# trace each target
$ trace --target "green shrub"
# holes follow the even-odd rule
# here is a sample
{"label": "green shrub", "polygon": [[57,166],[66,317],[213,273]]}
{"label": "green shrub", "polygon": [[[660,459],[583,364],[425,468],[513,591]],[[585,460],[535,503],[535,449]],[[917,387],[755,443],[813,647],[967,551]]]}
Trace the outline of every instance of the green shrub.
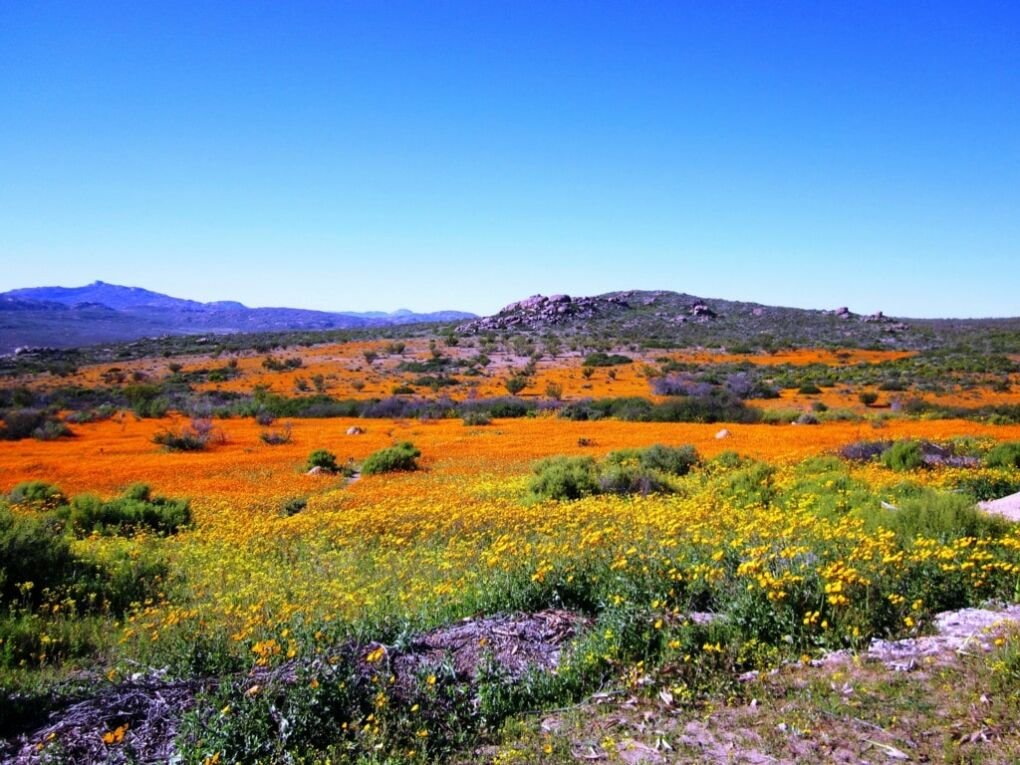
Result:
{"label": "green shrub", "polygon": [[260,439],[264,444],[272,446],[286,444],[290,442],[292,438],[292,426],[289,422],[277,429],[267,429],[260,432]]}
{"label": "green shrub", "polygon": [[534,498],[542,500],[546,499],[571,500],[598,493],[600,489],[597,475],[595,459],[589,457],[552,457],[540,461],[533,467],[533,475],[529,484],[529,491]]}
{"label": "green shrub", "polygon": [[895,442],[881,454],[881,462],[889,469],[902,472],[918,469],[924,465],[924,454],[921,444],[916,441],[906,440]]}
{"label": "green shrub", "polygon": [[924,489],[917,496],[904,498],[895,510],[873,508],[862,513],[869,526],[886,528],[895,531],[901,541],[908,542],[918,537],[933,539],[945,542],[964,537],[984,538],[1001,536],[1013,525],[1007,520],[978,510],[969,496],[940,493]]}
{"label": "green shrub", "polygon": [[798,389],[798,393],[804,395],[817,395],[823,392],[821,390],[817,385],[809,383],[803,385]]}
{"label": "green shrub", "polygon": [[622,450],[610,453],[607,457],[607,462],[620,464],[630,460],[636,461],[641,468],[660,472],[671,475],[680,476],[685,475],[700,462],[700,457],[696,449],[690,445],[684,445],[673,447],[657,444],[643,449]]}
{"label": "green shrub", "polygon": [[858,398],[861,403],[869,407],[875,404],[878,400],[878,393],[871,391],[864,391],[859,394]]}
{"label": "green shrub", "polygon": [[728,470],[735,469],[741,467],[747,463],[748,459],[743,457],[737,452],[733,450],[725,450],[712,459],[710,464],[715,465],[723,469]]}
{"label": "green shrub", "polygon": [[[14,515],[8,508],[0,505],[0,600],[7,602],[17,599],[38,602],[43,590],[73,579],[86,567],[72,553],[69,543],[62,533],[60,524],[55,524],[52,518]],[[31,587],[21,586],[31,582]]]}
{"label": "green shrub", "polygon": [[55,419],[48,419],[32,432],[32,437],[38,440],[45,441],[50,441],[72,436],[73,434],[67,424]]}
{"label": "green shrub", "polygon": [[418,469],[417,459],[422,453],[411,443],[405,441],[393,446],[375,452],[369,455],[362,465],[361,469],[364,474],[375,474],[398,471],[413,471]]}
{"label": "green shrub", "polygon": [[779,490],[775,483],[776,469],[771,465],[761,462],[750,461],[733,472],[728,478],[726,483],[729,494],[734,501],[746,506],[750,505],[759,504],[764,507],[770,506],[779,495]]}
{"label": "green shrub", "polygon": [[12,504],[30,506],[35,509],[50,510],[67,503],[67,498],[57,486],[43,481],[29,481],[17,484],[8,496],[8,499]]}
{"label": "green shrub", "polygon": [[1015,468],[1020,467],[1020,442],[1007,442],[998,445],[992,448],[985,457],[984,462],[987,467],[998,468]]}
{"label": "green shrub", "polygon": [[23,408],[25,409],[12,409],[2,413],[2,420],[0,420],[0,440],[19,440],[30,437],[42,440],[49,440],[72,435],[71,430],[51,413],[43,410]]}
{"label": "green shrub", "polygon": [[176,452],[181,451],[200,451],[206,449],[214,436],[214,429],[211,421],[203,418],[193,418],[188,426],[181,429],[169,429],[158,432],[153,438],[154,442],[163,446],[168,451]]}
{"label": "green shrub", "polygon": [[282,515],[285,517],[290,517],[304,510],[307,506],[307,499],[303,497],[297,497],[285,501],[282,507]]}
{"label": "green shrub", "polygon": [[73,533],[83,537],[93,533],[110,536],[125,536],[145,530],[163,535],[174,534],[189,524],[191,519],[190,506],[186,500],[176,500],[160,497],[153,497],[148,486],[144,484],[135,484],[127,489],[120,497],[105,501],[95,495],[88,494],[76,496],[62,513],[67,519]]}
{"label": "green shrub", "polygon": [[521,375],[513,375],[506,380],[504,384],[510,395],[515,396],[526,388],[529,384],[529,380],[525,377]]}
{"label": "green shrub", "polygon": [[595,352],[586,356],[583,362],[584,367],[606,367],[629,364],[633,363],[633,359],[627,356],[616,354],[607,354],[603,352]]}
{"label": "green shrub", "polygon": [[319,468],[331,472],[337,472],[339,469],[336,459],[336,455],[329,451],[324,449],[319,449],[312,452],[307,459],[305,466],[306,471],[315,468]]}
{"label": "green shrub", "polygon": [[660,474],[633,464],[617,463],[608,463],[599,470],[598,477],[598,493],[635,494],[646,495],[652,493],[668,491],[670,487],[662,479]]}
{"label": "green shrub", "polygon": [[493,419],[486,412],[478,411],[467,411],[463,417],[463,424],[466,426],[483,426],[490,425]]}
{"label": "green shrub", "polygon": [[965,492],[978,501],[993,500],[1016,493],[1020,491],[1020,477],[1014,473],[1012,476],[999,473],[989,473],[989,471],[978,471],[971,475],[963,475],[953,483],[957,490]]}

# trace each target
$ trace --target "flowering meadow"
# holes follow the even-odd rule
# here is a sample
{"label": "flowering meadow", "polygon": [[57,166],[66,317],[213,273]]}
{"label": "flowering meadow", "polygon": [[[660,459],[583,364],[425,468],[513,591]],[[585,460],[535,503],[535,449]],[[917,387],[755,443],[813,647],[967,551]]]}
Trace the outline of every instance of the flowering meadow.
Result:
{"label": "flowering meadow", "polygon": [[[174,735],[184,762],[441,762],[495,734],[514,714],[563,704],[648,673],[678,703],[695,708],[714,693],[733,693],[736,676],[835,649],[859,649],[873,638],[923,634],[936,611],[1020,597],[1020,533],[1010,522],[974,511],[973,502],[1020,490],[1018,466],[987,459],[997,444],[1020,441],[1020,425],[903,417],[833,419],[810,425],[572,420],[544,410],[510,420],[297,418],[265,424],[244,416],[214,419],[199,450],[168,451],[153,440],[188,426],[182,414],[143,418],[122,410],[110,417],[75,425],[71,438],[0,441],[0,491],[8,494],[7,523],[58,523],[73,531],[62,555],[77,572],[75,581],[8,580],[0,655],[9,736],[32,730],[43,714],[89,689],[116,688],[140,675],[205,680]],[[467,695],[457,671],[429,668],[408,681],[387,664],[413,637],[472,617],[553,611],[574,613],[580,621],[554,670],[510,679],[491,666]],[[566,457],[565,470],[632,469],[652,444],[693,447],[692,467],[625,490],[605,482],[572,498],[544,495],[535,488],[538,460]],[[839,456],[844,446],[865,442],[938,444],[962,459],[934,465],[903,465]],[[414,469],[370,475],[357,472],[369,455],[405,441],[421,452]],[[151,525],[155,496],[188,502],[187,523]],[[105,751],[127,751],[137,722],[125,719],[98,731]],[[587,383],[574,364],[547,371],[567,388]],[[338,469],[309,471],[306,459],[316,449],[330,452]],[[32,743],[59,762],[60,736]],[[638,373],[633,364],[611,384],[637,387]],[[240,365],[257,380],[279,374]]]}

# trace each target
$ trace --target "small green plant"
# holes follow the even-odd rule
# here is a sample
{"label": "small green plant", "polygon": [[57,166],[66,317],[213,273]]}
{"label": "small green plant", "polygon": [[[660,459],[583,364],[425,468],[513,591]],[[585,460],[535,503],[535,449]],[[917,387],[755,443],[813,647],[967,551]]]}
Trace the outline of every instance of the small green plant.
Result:
{"label": "small green plant", "polygon": [[297,497],[286,500],[281,508],[281,512],[284,517],[290,517],[304,510],[307,506],[307,499],[303,497]]}
{"label": "small green plant", "polygon": [[28,506],[38,510],[51,510],[67,503],[67,498],[57,486],[43,481],[30,481],[17,484],[8,496],[10,504]]}
{"label": "small green plant", "polygon": [[859,401],[866,406],[870,407],[877,403],[878,399],[878,394],[873,391],[862,391],[858,397]]}
{"label": "small green plant", "polygon": [[505,380],[505,386],[508,392],[512,395],[516,395],[525,389],[529,383],[526,377],[519,375],[514,375]]}
{"label": "small green plant", "polygon": [[916,470],[924,465],[924,453],[921,445],[918,441],[905,440],[895,442],[881,454],[881,460],[884,466],[892,470],[902,472]]}
{"label": "small green plant", "polygon": [[167,451],[176,452],[205,450],[212,441],[216,433],[211,420],[203,418],[193,418],[188,426],[180,429],[167,429],[156,433],[153,438],[153,442],[163,446]]}
{"label": "small green plant", "polygon": [[636,462],[641,468],[677,476],[685,475],[700,462],[700,457],[696,449],[690,445],[684,445],[673,447],[657,444],[643,449],[631,449],[612,452],[607,456],[606,461],[611,464],[620,464],[630,461]]}
{"label": "small green plant", "polygon": [[6,507],[0,505],[0,602],[8,603],[15,599],[37,601],[43,590],[69,580],[85,569],[72,552],[68,542],[59,526],[54,526],[51,519],[15,515]]}
{"label": "small green plant", "polygon": [[417,458],[421,456],[421,452],[410,442],[404,442],[375,452],[369,455],[362,465],[361,472],[367,475],[399,471],[413,471],[418,469]]}
{"label": "small green plant", "polygon": [[984,462],[987,467],[996,468],[1016,468],[1020,467],[1020,442],[1007,442],[998,445],[992,448],[985,457]]}
{"label": "small green plant", "polygon": [[469,411],[464,414],[463,419],[463,424],[466,426],[482,426],[491,425],[492,419],[490,415],[484,412],[478,411]]}
{"label": "small green plant", "polygon": [[917,496],[905,498],[899,502],[896,510],[870,508],[861,512],[869,526],[878,526],[895,531],[902,542],[909,542],[918,537],[946,542],[965,537],[983,538],[1000,536],[1007,532],[1012,524],[1003,518],[979,511],[974,505],[972,498],[966,495],[947,494],[926,489]]}
{"label": "small green plant", "polygon": [[548,499],[571,500],[598,493],[599,487],[595,460],[590,457],[552,457],[540,461],[533,467],[533,476],[529,484],[529,491],[534,498],[541,500]]}
{"label": "small green plant", "polygon": [[260,440],[267,445],[273,446],[285,444],[290,442],[292,438],[292,426],[289,422],[277,429],[268,429],[260,432]]}
{"label": "small green plant", "polygon": [[629,364],[633,363],[633,358],[619,354],[609,354],[599,351],[587,355],[582,364],[587,367],[606,367]]}
{"label": "small green plant", "polygon": [[67,520],[70,530],[81,538],[94,533],[107,536],[129,536],[144,530],[163,535],[175,534],[191,522],[190,506],[187,500],[176,500],[152,495],[149,485],[139,483],[128,487],[120,497],[105,501],[95,495],[87,494],[74,497],[69,505],[58,513]]}
{"label": "small green plant", "polygon": [[319,449],[310,453],[305,465],[305,470],[311,470],[315,468],[330,472],[338,472],[339,468],[337,463],[335,454],[325,449]]}

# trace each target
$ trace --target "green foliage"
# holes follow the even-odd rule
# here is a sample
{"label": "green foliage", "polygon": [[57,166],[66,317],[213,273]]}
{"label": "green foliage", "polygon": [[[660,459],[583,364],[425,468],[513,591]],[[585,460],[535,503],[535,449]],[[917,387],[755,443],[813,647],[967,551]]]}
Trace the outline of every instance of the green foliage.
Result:
{"label": "green foliage", "polygon": [[598,493],[599,487],[595,460],[590,457],[551,457],[538,462],[533,469],[533,475],[529,483],[529,491],[532,497],[542,500],[546,499],[571,500]]}
{"label": "green foliage", "polygon": [[[34,603],[38,601],[44,589],[53,587],[75,578],[85,568],[72,552],[59,524],[51,517],[27,517],[13,514],[8,508],[0,505],[0,600],[7,602],[21,598]],[[25,587],[25,583],[31,583],[30,587]]]}
{"label": "green foliage", "polygon": [[398,471],[413,471],[418,469],[417,458],[421,456],[421,452],[410,442],[405,441],[394,446],[382,449],[371,454],[366,458],[361,467],[361,471],[365,474],[375,474]]}
{"label": "green foliage", "polygon": [[58,487],[50,483],[36,480],[17,484],[8,496],[8,500],[11,504],[29,506],[38,510],[51,510],[67,503],[67,498]]}
{"label": "green foliage", "polygon": [[924,455],[922,446],[919,442],[910,440],[896,441],[881,454],[881,462],[889,469],[901,472],[916,470],[924,465]]}
{"label": "green foliage", "polygon": [[1020,442],[1006,442],[997,445],[990,450],[985,457],[984,462],[987,467],[996,468],[1020,468]]}
{"label": "green foliage", "polygon": [[287,444],[292,440],[292,425],[286,422],[282,427],[275,429],[269,429],[261,431],[259,435],[261,441],[265,444],[271,446]]}
{"label": "green foliage", "polygon": [[654,445],[644,449],[630,449],[611,452],[601,464],[590,457],[551,457],[536,463],[529,486],[530,497],[534,500],[571,500],[590,495],[605,493],[628,494],[642,494],[673,491],[670,479],[685,475],[701,460],[696,450],[688,445],[673,447]]}
{"label": "green foliage", "polygon": [[588,367],[608,367],[633,363],[633,359],[627,356],[616,354],[609,354],[600,351],[589,354],[585,357],[583,362],[583,366]]}
{"label": "green foliage", "polygon": [[529,383],[528,379],[522,375],[514,375],[505,380],[505,386],[510,395],[515,396],[526,388]]}
{"label": "green foliage", "polygon": [[696,449],[690,445],[684,445],[673,447],[657,444],[643,449],[631,449],[612,452],[605,459],[610,463],[621,464],[634,460],[641,468],[676,476],[683,476],[700,463],[700,457]]}
{"label": "green foliage", "polygon": [[863,405],[867,406],[873,406],[878,400],[878,394],[873,391],[864,391],[859,394],[858,398]]}
{"label": "green foliage", "polygon": [[193,418],[188,426],[179,429],[175,428],[163,430],[156,433],[153,438],[153,442],[162,446],[168,451],[175,452],[188,452],[205,450],[212,441],[214,433],[214,429],[210,420],[199,418]]}
{"label": "green foliage", "polygon": [[464,414],[463,419],[463,424],[466,426],[483,426],[490,425],[492,421],[491,416],[485,412],[477,411],[469,411]]}
{"label": "green foliage", "polygon": [[919,537],[945,542],[965,537],[985,538],[1001,536],[1009,530],[1012,524],[1003,518],[979,511],[974,505],[973,499],[965,495],[946,494],[924,489],[915,496],[902,499],[894,510],[873,507],[858,512],[871,527],[892,529],[905,544]]}
{"label": "green foliage", "polygon": [[297,497],[286,500],[283,504],[281,513],[285,517],[290,517],[304,510],[307,506],[307,498],[301,497]]}
{"label": "green foliage", "polygon": [[310,453],[306,461],[305,466],[306,471],[315,468],[320,468],[329,472],[336,472],[340,469],[337,463],[335,454],[325,449],[319,449]]}
{"label": "green foliage", "polygon": [[641,397],[629,397],[600,399],[572,402],[562,407],[558,414],[563,418],[578,421],[597,420],[611,417],[626,421],[653,422],[700,422],[704,423],[727,422],[751,423],[759,421],[763,415],[760,410],[746,405],[742,400],[723,390],[716,390],[704,396],[677,396],[658,404]]}
{"label": "green foliage", "polygon": [[954,488],[969,495],[976,501],[995,500],[1015,493],[1020,492],[1020,475],[1010,472],[992,471],[979,471],[972,474],[962,475],[953,482]]}
{"label": "green foliage", "polygon": [[49,440],[72,435],[70,429],[51,412],[38,409],[22,408],[15,408],[0,413],[0,440],[19,440],[30,437],[40,440]]}
{"label": "green foliage", "polygon": [[727,477],[726,486],[728,493],[734,502],[747,506],[752,505],[760,505],[768,508],[778,497],[779,491],[774,481],[776,472],[774,467],[766,463],[750,461],[737,469]]}
{"label": "green foliage", "polygon": [[70,530],[81,538],[94,533],[106,536],[127,536],[146,531],[162,535],[175,534],[191,522],[190,504],[185,500],[175,500],[162,497],[153,497],[148,486],[144,484],[134,484],[119,497],[105,501],[95,495],[87,494],[74,497],[69,506],[61,511],[61,515],[67,519]]}

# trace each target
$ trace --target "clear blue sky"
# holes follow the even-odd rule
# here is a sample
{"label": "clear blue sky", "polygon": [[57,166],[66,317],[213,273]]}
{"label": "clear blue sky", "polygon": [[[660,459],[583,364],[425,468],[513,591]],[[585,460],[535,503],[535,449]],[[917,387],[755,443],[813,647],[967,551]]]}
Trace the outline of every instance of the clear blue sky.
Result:
{"label": "clear blue sky", "polygon": [[78,285],[98,278],[197,299],[332,309],[459,308],[486,313],[533,292],[587,294],[626,288],[674,289],[704,296],[919,316],[1020,315],[1020,2],[1000,2],[523,2],[137,2],[7,2],[0,8],[0,289],[47,284]]}

